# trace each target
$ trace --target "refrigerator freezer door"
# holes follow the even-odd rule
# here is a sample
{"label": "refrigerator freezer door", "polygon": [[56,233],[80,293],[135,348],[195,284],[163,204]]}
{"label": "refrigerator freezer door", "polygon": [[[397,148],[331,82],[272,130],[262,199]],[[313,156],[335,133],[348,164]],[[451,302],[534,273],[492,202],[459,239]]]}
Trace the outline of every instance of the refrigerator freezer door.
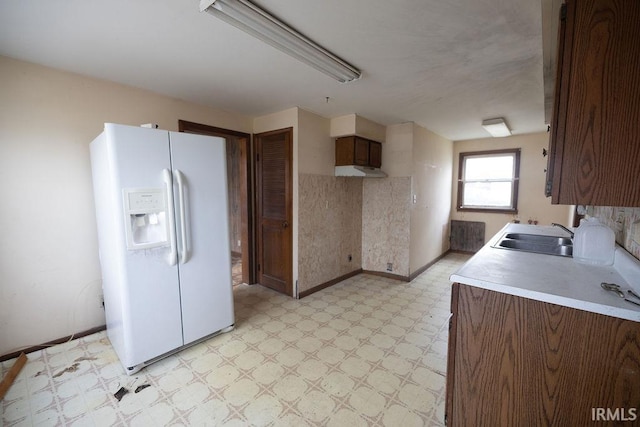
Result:
{"label": "refrigerator freezer door", "polygon": [[[225,139],[191,134],[170,132],[170,141],[174,183],[182,186],[175,191],[179,256],[180,291],[181,295],[184,344],[190,343],[234,324],[230,250]],[[177,175],[181,178],[178,184]]]}
{"label": "refrigerator freezer door", "polygon": [[[131,367],[145,362],[181,346],[183,342],[180,303],[180,294],[177,267],[169,265],[167,259],[170,248],[166,246],[139,250],[127,250],[125,243],[113,246],[118,253],[116,262],[111,265],[102,265],[103,271],[111,268],[120,270],[119,280],[103,281],[108,329],[108,334],[124,366]],[[163,169],[171,169],[168,132],[121,125],[105,124],[105,131],[111,178],[113,182],[111,193],[107,195],[113,205],[112,212],[122,224],[126,218],[123,203],[123,188],[164,188]],[[110,239],[113,233],[124,233],[123,226],[116,230],[103,230],[98,223],[101,249],[103,239]],[[121,304],[112,317],[111,304]],[[124,235],[120,240],[124,243]]]}

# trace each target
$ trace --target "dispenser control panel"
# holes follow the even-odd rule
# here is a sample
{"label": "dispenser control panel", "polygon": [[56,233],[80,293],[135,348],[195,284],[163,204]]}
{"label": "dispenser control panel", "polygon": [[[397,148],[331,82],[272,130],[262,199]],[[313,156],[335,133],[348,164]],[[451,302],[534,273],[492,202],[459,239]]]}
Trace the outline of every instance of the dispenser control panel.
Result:
{"label": "dispenser control panel", "polygon": [[129,210],[133,213],[138,210],[141,213],[146,213],[154,211],[156,212],[164,210],[164,192],[160,189],[153,191],[140,191],[128,192],[128,198]]}
{"label": "dispenser control panel", "polygon": [[167,221],[166,208],[167,210],[165,191],[161,188],[128,188],[123,191],[125,230],[127,246],[128,250],[138,250],[166,246],[168,245],[168,227],[170,226]]}

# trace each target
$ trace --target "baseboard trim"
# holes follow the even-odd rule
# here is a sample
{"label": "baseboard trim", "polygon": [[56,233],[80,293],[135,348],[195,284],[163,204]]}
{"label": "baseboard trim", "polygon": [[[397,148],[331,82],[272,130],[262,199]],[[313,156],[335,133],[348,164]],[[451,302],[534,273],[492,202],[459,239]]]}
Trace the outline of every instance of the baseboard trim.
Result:
{"label": "baseboard trim", "polygon": [[363,273],[376,276],[392,279],[407,282],[411,281],[410,280],[408,276],[404,276],[385,272],[373,271],[367,270],[363,270]]}
{"label": "baseboard trim", "polygon": [[447,255],[452,252],[458,253],[460,251],[454,251],[448,250],[436,258],[415,271],[408,276],[404,276],[386,272],[373,271],[367,270],[363,270],[363,273],[402,281],[406,282],[410,282]]}
{"label": "baseboard trim", "polygon": [[430,262],[426,264],[422,267],[413,272],[409,277],[409,281],[412,281],[425,271],[443,258],[451,252],[451,250],[447,250],[447,251],[443,253]]}
{"label": "baseboard trim", "polygon": [[452,253],[470,255],[474,255],[478,252],[470,251],[454,250],[450,250],[446,253]]}
{"label": "baseboard trim", "polygon": [[327,288],[336,284],[351,277],[355,276],[363,272],[362,268],[346,274],[331,280],[318,285],[312,288],[299,293],[298,298],[300,299],[326,288]]}
{"label": "baseboard trim", "polygon": [[63,343],[71,340],[80,338],[99,332],[106,330],[106,325],[102,325],[97,327],[96,327],[80,332],[64,337],[53,340],[39,345],[33,346],[10,353],[0,356],[0,362],[13,359],[17,357],[22,353],[28,354],[29,353],[40,350],[44,348]]}

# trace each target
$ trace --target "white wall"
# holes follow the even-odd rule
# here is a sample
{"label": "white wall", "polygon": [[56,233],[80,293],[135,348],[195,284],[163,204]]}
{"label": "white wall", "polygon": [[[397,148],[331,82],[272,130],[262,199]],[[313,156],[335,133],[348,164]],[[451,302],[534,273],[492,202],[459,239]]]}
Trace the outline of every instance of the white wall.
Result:
{"label": "white wall", "polygon": [[135,125],[152,122],[157,123],[164,129],[177,130],[178,118],[244,132],[252,132],[251,118],[192,104],[137,89],[0,57],[0,174],[2,207],[0,216],[0,355],[102,325],[105,321],[99,298],[101,288],[89,153],[89,144],[102,130],[104,121]]}
{"label": "white wall", "polygon": [[[526,224],[529,219],[538,220],[539,225],[548,225],[553,222],[569,225],[572,217],[572,206],[560,205],[552,205],[550,198],[544,197],[545,173],[547,158],[542,155],[543,148],[548,148],[548,133],[537,133],[535,134],[519,135],[502,138],[490,138],[475,140],[458,141],[454,142],[454,163],[452,180],[454,184],[452,194],[451,219],[456,220],[477,221],[486,222],[485,241],[487,241],[494,235],[507,223],[517,219]],[[521,147],[519,196],[518,201],[518,214],[481,213],[460,211],[456,210],[459,153],[475,151],[506,149]]]}

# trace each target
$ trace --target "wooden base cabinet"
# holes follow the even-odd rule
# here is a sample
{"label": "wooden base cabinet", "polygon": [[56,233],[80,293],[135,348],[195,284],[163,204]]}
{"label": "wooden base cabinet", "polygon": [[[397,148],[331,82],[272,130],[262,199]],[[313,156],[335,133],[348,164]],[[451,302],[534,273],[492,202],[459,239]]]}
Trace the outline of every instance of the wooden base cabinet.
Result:
{"label": "wooden base cabinet", "polygon": [[561,426],[610,425],[640,425],[640,323],[514,296],[455,283],[452,290],[452,316],[450,327],[447,378],[446,423],[450,426]]}

